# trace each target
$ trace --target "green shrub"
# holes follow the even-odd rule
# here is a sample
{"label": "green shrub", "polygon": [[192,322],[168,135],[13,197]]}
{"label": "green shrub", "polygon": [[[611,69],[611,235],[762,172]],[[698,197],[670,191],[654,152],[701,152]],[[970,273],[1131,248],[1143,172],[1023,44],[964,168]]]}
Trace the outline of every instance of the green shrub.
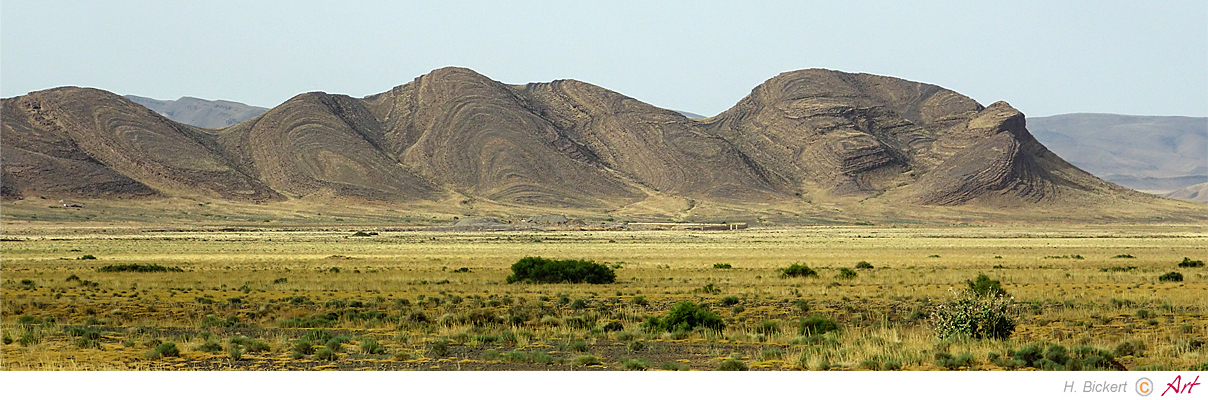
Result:
{"label": "green shrub", "polygon": [[97,270],[100,272],[138,272],[142,273],[157,272],[185,272],[180,267],[165,267],[155,264],[119,264],[101,267]]}
{"label": "green shrub", "polygon": [[668,361],[660,364],[658,368],[662,370],[673,371],[687,371],[688,369],[687,365],[680,364],[676,362]]}
{"label": "green shrub", "polygon": [[739,303],[739,301],[738,297],[732,296],[728,296],[721,299],[720,304],[724,306],[730,306],[735,305]]}
{"label": "green shrub", "polygon": [[652,317],[644,324],[646,329],[650,331],[663,331],[667,332],[680,331],[691,331],[697,327],[701,327],[713,330],[724,330],[725,324],[719,315],[704,306],[685,301],[679,303],[671,308],[663,318]]}
{"label": "green shrub", "polygon": [[631,359],[627,358],[622,360],[622,365],[624,369],[632,371],[644,371],[649,369],[649,360],[643,359]]}
{"label": "green shrub", "polygon": [[78,260],[96,260],[97,258],[93,255],[87,254],[89,255],[84,255],[78,258]]}
{"label": "green shrub", "polygon": [[449,342],[446,340],[441,340],[432,343],[429,347],[429,351],[434,357],[438,358],[442,358],[446,357],[449,353]]}
{"label": "green shrub", "polygon": [[157,359],[165,357],[179,357],[179,351],[174,342],[165,342],[158,345],[152,350],[146,353],[145,357],[149,359]]}
{"label": "green shrub", "polygon": [[606,332],[623,331],[624,327],[622,323],[618,321],[611,321],[603,326],[603,331]]}
{"label": "green shrub", "polygon": [[722,361],[716,371],[748,371],[749,367],[745,364],[739,360],[735,359],[729,359]]}
{"label": "green shrub", "polygon": [[645,343],[640,341],[633,341],[627,345],[627,349],[631,352],[639,352],[645,349],[646,347]]}
{"label": "green shrub", "polygon": [[212,341],[208,341],[198,346],[193,350],[206,352],[211,353],[217,353],[222,351],[224,349],[220,343]]}
{"label": "green shrub", "polygon": [[375,340],[371,337],[367,337],[361,339],[361,353],[370,354],[385,354],[385,348]]}
{"label": "green shrub", "polygon": [[575,359],[575,365],[587,366],[596,365],[600,365],[603,363],[599,359],[592,355],[584,355]]}
{"label": "green shrub", "polygon": [[945,304],[938,306],[932,317],[936,332],[940,338],[959,337],[970,337],[976,339],[987,338],[1004,339],[1013,334],[1016,325],[1011,315],[1010,307],[1012,303],[1010,299],[1000,296],[980,296],[970,291],[965,291],[960,293],[956,299]]}
{"label": "green shrub", "polygon": [[865,261],[859,261],[855,266],[856,269],[874,269],[873,265]]}
{"label": "green shrub", "polygon": [[859,275],[853,269],[847,268],[841,268],[839,272],[836,276],[837,279],[854,279]]}
{"label": "green shrub", "polygon": [[984,274],[979,274],[975,281],[966,280],[966,283],[971,291],[979,296],[1007,296],[1007,292],[1001,287],[1000,281],[996,280],[992,280]]}
{"label": "green shrub", "polygon": [[948,353],[943,351],[935,353],[935,364],[949,370],[956,370],[962,367],[968,368],[973,365],[974,358],[971,354],[965,353],[955,357]]}
{"label": "green shrub", "polygon": [[731,269],[732,265],[728,263],[715,263],[713,266],[714,269]]}
{"label": "green shrub", "polygon": [[648,301],[643,297],[645,296],[636,296],[632,298],[631,303],[635,305],[641,306],[645,306],[648,305]]}
{"label": "green shrub", "polygon": [[799,277],[817,277],[818,275],[816,271],[803,264],[795,263],[780,271],[782,278]]}
{"label": "green shrub", "polygon": [[820,316],[810,316],[799,321],[799,334],[805,336],[821,335],[833,331],[839,330],[836,320]]}
{"label": "green shrub", "polygon": [[315,351],[314,344],[310,340],[304,339],[297,339],[292,346],[292,350],[296,353],[307,355],[312,355]]}
{"label": "green shrub", "polygon": [[1159,281],[1178,282],[1183,281],[1183,274],[1176,272],[1169,272],[1158,277]]}
{"label": "green shrub", "polygon": [[1183,267],[1187,268],[1194,267],[1201,267],[1205,266],[1204,261],[1200,260],[1192,260],[1187,257],[1185,257],[1183,261],[1178,264],[1179,267]]}
{"label": "green shrub", "polygon": [[315,352],[314,357],[316,360],[333,361],[337,360],[338,356],[336,352],[331,349],[327,348],[323,348]]}
{"label": "green shrub", "polygon": [[606,266],[587,260],[552,260],[539,257],[525,257],[512,265],[513,274],[507,277],[506,282],[511,283],[561,283],[565,282],[574,283],[605,284],[615,282],[615,272]]}
{"label": "green shrub", "polygon": [[1124,258],[1131,259],[1136,258],[1130,254],[1120,254],[1113,257],[1114,258]]}
{"label": "green shrub", "polygon": [[1126,341],[1117,345],[1113,354],[1117,357],[1131,356],[1142,357],[1145,349],[1144,343],[1133,341]]}
{"label": "green shrub", "polygon": [[32,331],[25,331],[22,335],[18,342],[22,347],[27,347],[35,345],[41,342],[42,337],[36,334]]}

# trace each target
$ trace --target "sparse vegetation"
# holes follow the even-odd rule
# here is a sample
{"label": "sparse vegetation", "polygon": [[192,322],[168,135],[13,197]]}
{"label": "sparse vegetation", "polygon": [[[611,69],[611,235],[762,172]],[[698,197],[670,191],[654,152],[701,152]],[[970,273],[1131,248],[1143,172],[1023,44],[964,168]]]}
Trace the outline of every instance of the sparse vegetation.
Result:
{"label": "sparse vegetation", "polygon": [[796,277],[815,277],[818,275],[816,271],[803,264],[794,263],[781,271],[781,276],[785,278]]}
{"label": "sparse vegetation", "polygon": [[576,283],[605,284],[615,282],[616,276],[613,270],[604,265],[585,260],[552,260],[539,257],[525,257],[511,266],[513,274],[507,277],[507,283]]}
{"label": "sparse vegetation", "polygon": [[1159,281],[1168,282],[1183,282],[1183,275],[1178,272],[1169,272],[1164,274],[1159,277]]}
{"label": "sparse vegetation", "polygon": [[1178,264],[1179,267],[1189,268],[1200,267],[1204,267],[1205,265],[1204,261],[1200,260],[1192,260],[1188,257],[1184,257],[1183,261]]}
{"label": "sparse vegetation", "polygon": [[716,330],[724,329],[725,323],[715,312],[710,311],[707,307],[689,302],[680,302],[670,309],[664,317],[650,317],[643,325],[648,331],[664,331],[668,332],[681,331],[690,331],[698,327]]}
{"label": "sparse vegetation", "polygon": [[[372,240],[343,241],[351,230],[314,233],[270,232],[262,242],[241,239],[258,233],[189,232],[189,240],[79,241],[72,246],[103,254],[114,265],[192,258],[178,265],[186,271],[167,274],[104,273],[63,254],[62,241],[5,242],[3,329],[5,369],[254,369],[265,359],[282,368],[445,370],[554,369],[651,370],[716,369],[727,355],[751,369],[870,370],[969,369],[1131,370],[1141,368],[1189,369],[1204,363],[1191,357],[1203,350],[1202,272],[1181,268],[1182,283],[1154,280],[1171,269],[1174,254],[1196,251],[1174,239],[1152,238],[1157,247],[1120,246],[1097,250],[1100,237],[1030,239],[1031,228],[988,249],[972,238],[955,247],[931,247],[937,232],[907,228],[908,236],[844,242],[846,236],[808,238],[843,250],[802,254],[798,237],[766,230],[695,238],[690,253],[674,249],[692,232],[479,233],[398,232]],[[609,287],[576,284],[504,285],[505,269],[523,253],[536,252],[626,261]],[[968,333],[940,336],[935,313],[954,300],[943,296],[954,286],[976,298],[1016,297],[1004,314],[1036,341],[1035,350],[1012,333],[1005,341]],[[828,279],[767,279],[797,257],[808,257],[812,270]],[[199,255],[221,247],[247,253],[280,251],[287,254],[269,263]],[[877,260],[878,266],[849,282],[829,279],[844,265],[853,266],[852,256]],[[1039,260],[1054,248],[1036,243],[1049,243],[1086,258]],[[744,269],[709,268],[719,258],[743,263]],[[988,260],[1000,253],[1011,263],[990,273]],[[167,342],[179,349],[176,357],[153,351]],[[864,246],[868,243],[893,244],[893,255]],[[1136,256],[1125,266],[1110,255],[1126,252]],[[152,254],[123,261],[119,254]],[[927,256],[943,250],[943,260]]]}
{"label": "sparse vegetation", "polygon": [[1011,309],[1011,300],[1000,295],[989,292],[985,295],[981,295],[971,290],[966,290],[958,293],[953,300],[936,308],[933,317],[933,322],[936,333],[940,338],[963,337],[978,339],[985,338],[1004,339],[1013,334],[1016,326]]}
{"label": "sparse vegetation", "polygon": [[165,267],[155,264],[118,264],[116,265],[110,265],[98,268],[98,272],[138,272],[142,273],[165,272],[185,272],[180,267]]}

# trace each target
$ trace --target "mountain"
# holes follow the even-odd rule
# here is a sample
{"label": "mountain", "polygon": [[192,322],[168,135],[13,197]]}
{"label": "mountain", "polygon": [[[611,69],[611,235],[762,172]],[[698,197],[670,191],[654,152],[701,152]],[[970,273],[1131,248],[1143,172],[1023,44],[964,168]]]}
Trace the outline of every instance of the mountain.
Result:
{"label": "mountain", "polygon": [[465,213],[476,207],[515,211],[553,208],[666,220],[702,215],[791,214],[851,219],[864,214],[901,219],[923,211],[938,216],[949,210],[980,210],[1002,216],[1017,212],[1072,212],[1138,216],[1196,213],[1189,205],[1138,193],[1098,179],[1052,154],[1029,133],[1023,114],[1001,101],[986,107],[965,96],[937,86],[887,77],[816,69],[784,73],[761,84],[729,110],[711,118],[693,119],[575,79],[507,86],[466,68],[441,68],[385,92],[360,98],[318,92],[301,94],[253,118],[223,129],[203,129],[179,123],[121,96],[94,89],[61,87],[3,100],[3,196],[8,200],[36,194],[125,199],[184,197],[260,203],[358,201],[403,205],[415,209],[454,207]]}
{"label": "mountain", "polygon": [[221,128],[233,125],[245,121],[263,113],[268,110],[267,108],[252,106],[236,102],[220,100],[213,101],[189,97],[182,97],[177,100],[159,100],[126,94],[126,98],[151,110],[164,115],[174,121],[193,126],[205,128]]}
{"label": "mountain", "polygon": [[1166,197],[1203,203],[1208,203],[1208,183],[1202,183],[1193,185],[1176,190],[1167,194]]}
{"label": "mountain", "polygon": [[1208,118],[1144,116],[1105,114],[1066,114],[1028,119],[1029,128],[1041,142],[1064,159],[1104,179],[1133,189],[1157,192],[1166,192],[1208,181]]}

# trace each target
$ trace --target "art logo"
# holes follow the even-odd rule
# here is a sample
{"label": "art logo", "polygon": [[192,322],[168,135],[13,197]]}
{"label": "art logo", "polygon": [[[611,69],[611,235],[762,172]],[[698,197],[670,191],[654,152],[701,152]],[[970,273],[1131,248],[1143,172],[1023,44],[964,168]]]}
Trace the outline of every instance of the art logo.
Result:
{"label": "art logo", "polygon": [[[1199,381],[1199,374],[1189,381],[1185,381],[1181,375],[1177,375],[1171,382],[1166,384],[1164,389],[1160,395],[1161,398],[1169,394],[1173,395],[1182,394],[1191,394],[1194,387],[1200,385]],[[1149,378],[1141,378],[1136,383],[1135,387],[1137,395],[1148,396],[1154,393],[1158,389]]]}
{"label": "art logo", "polygon": [[1178,375],[1172,382],[1167,384],[1166,387],[1161,396],[1164,396],[1171,392],[1174,394],[1190,394],[1193,387],[1200,385],[1198,381],[1199,375],[1196,376],[1193,381],[1184,383],[1181,375]]}

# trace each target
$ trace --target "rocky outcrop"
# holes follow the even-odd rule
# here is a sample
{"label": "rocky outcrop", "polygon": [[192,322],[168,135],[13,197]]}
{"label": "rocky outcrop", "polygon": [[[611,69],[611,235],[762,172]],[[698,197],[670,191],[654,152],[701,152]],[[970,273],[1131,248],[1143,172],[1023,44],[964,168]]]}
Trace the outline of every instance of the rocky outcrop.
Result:
{"label": "rocky outcrop", "polygon": [[693,119],[584,82],[569,80],[508,86],[464,68],[442,68],[385,92],[360,99],[318,92],[302,94],[248,121],[216,131],[182,125],[112,93],[91,89],[59,88],[3,100],[2,195],[9,199],[36,193],[70,193],[82,196],[140,197],[184,195],[250,201],[357,199],[412,205],[487,202],[499,207],[587,209],[608,212],[628,208],[690,213],[699,208],[756,207],[774,203],[786,208],[813,209],[813,200],[859,208],[866,199],[893,205],[1028,207],[1117,203],[1157,204],[1155,199],[1102,181],[1058,158],[1030,135],[1023,114],[1003,101],[986,106],[942,87],[894,78],[816,69],[783,73],[761,84],[732,108],[712,118]]}

